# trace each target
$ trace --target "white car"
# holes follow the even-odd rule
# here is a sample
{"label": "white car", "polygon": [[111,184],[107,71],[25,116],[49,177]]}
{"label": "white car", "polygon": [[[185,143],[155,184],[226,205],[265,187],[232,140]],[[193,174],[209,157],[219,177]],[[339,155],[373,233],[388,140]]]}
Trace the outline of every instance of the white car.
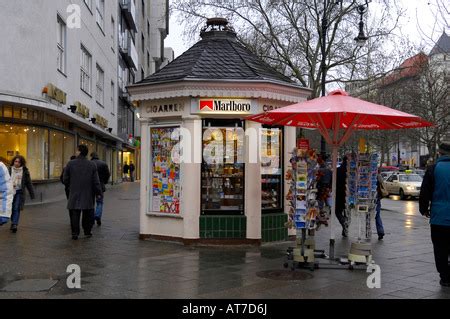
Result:
{"label": "white car", "polygon": [[384,183],[386,189],[390,194],[399,195],[402,200],[408,196],[413,197],[419,197],[420,193],[421,186],[423,178],[419,174],[415,174],[396,173],[387,178],[387,179]]}

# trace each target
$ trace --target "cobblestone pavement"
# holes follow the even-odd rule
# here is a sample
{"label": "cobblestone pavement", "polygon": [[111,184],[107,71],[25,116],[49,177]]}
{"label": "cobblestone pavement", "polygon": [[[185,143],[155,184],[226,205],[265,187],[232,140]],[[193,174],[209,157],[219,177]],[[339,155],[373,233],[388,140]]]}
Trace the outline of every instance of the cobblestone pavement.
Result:
{"label": "cobblestone pavement", "polygon": [[[450,288],[440,288],[433,260],[432,248],[427,220],[417,214],[417,202],[384,200],[383,216],[386,232],[385,240],[378,242],[374,233],[373,241],[374,259],[381,268],[381,289],[369,289],[366,284],[368,274],[363,270],[319,269],[313,272],[306,270],[297,270],[299,277],[306,272],[306,280],[277,280],[261,278],[257,273],[267,270],[283,271],[286,250],[292,243],[267,244],[260,247],[185,247],[178,244],[138,240],[139,220],[139,183],[118,185],[107,192],[104,225],[94,230],[94,237],[73,242],[70,238],[69,220],[64,201],[45,205],[28,207],[22,216],[22,223],[17,234],[10,233],[7,226],[0,229],[0,298],[177,298],[262,298],[297,298],[450,298]],[[66,269],[69,264],[79,264],[82,272],[82,287],[78,290],[68,289],[66,283]],[[327,248],[329,231],[325,229],[317,232],[317,248]],[[349,241],[337,236],[337,254],[348,253]]]}

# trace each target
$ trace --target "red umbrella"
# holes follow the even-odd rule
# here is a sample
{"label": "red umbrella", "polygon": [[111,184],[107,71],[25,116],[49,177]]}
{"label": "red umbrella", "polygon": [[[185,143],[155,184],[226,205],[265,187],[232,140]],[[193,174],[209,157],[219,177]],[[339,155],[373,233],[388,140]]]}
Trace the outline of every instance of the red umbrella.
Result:
{"label": "red umbrella", "polygon": [[[311,129],[317,129],[325,139],[328,144],[332,145],[333,172],[332,189],[333,203],[336,201],[336,173],[338,148],[345,143],[355,130],[389,130],[419,128],[424,127],[433,126],[433,124],[423,120],[419,117],[386,107],[359,99],[351,97],[344,91],[337,90],[330,93],[328,96],[296,104],[264,113],[247,117],[248,120],[270,125],[277,125],[292,126]],[[332,244],[334,242],[333,220],[335,215],[335,205],[333,204],[331,220],[330,224]]]}

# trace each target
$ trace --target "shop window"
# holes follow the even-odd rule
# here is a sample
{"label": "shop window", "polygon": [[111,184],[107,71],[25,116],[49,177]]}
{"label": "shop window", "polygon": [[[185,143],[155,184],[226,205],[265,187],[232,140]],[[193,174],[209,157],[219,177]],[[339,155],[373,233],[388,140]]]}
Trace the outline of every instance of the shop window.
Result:
{"label": "shop window", "polygon": [[26,119],[24,120],[28,119],[29,113],[27,108],[22,108],[21,111],[21,117],[19,118],[24,119]]}
{"label": "shop window", "polygon": [[50,174],[50,178],[53,179],[59,178],[62,172],[64,157],[63,148],[64,150],[64,137],[63,133],[50,130],[50,160],[49,164]]}
{"label": "shop window", "polygon": [[151,184],[152,182],[150,197],[150,211],[154,213],[176,214],[180,214],[180,176],[179,149],[177,149],[179,142],[179,127],[167,127],[165,128],[152,128],[150,132],[151,136]]}
{"label": "shop window", "polygon": [[15,107],[14,109],[13,107],[13,117],[16,119],[20,119],[21,117],[21,110],[19,108]]}
{"label": "shop window", "polygon": [[3,117],[10,118],[14,117],[13,116],[13,112],[12,107],[8,106],[4,106],[3,109]]}
{"label": "shop window", "polygon": [[31,176],[33,180],[44,180],[48,178],[48,129],[18,125],[11,125],[9,124],[0,126],[0,160],[6,164],[9,165],[12,159],[16,155],[21,155],[25,157],[27,161],[27,165],[30,171]]}
{"label": "shop window", "polygon": [[100,144],[100,142],[97,147],[97,154],[98,152],[99,159],[105,161],[106,157],[106,146],[104,144]]}
{"label": "shop window", "polygon": [[208,215],[225,214],[244,214],[244,177],[245,173],[244,156],[244,140],[245,136],[243,128],[243,121],[227,120],[204,120],[203,139],[203,153],[201,197],[202,201],[202,214]]}
{"label": "shop window", "polygon": [[75,155],[75,139],[73,135],[69,134],[64,134],[64,156],[63,165],[65,165],[69,162],[71,157]]}
{"label": "shop window", "polygon": [[261,138],[260,142],[261,148],[261,173],[262,195],[262,212],[266,213],[283,212],[283,183],[282,160],[283,149],[282,128],[261,128]]}

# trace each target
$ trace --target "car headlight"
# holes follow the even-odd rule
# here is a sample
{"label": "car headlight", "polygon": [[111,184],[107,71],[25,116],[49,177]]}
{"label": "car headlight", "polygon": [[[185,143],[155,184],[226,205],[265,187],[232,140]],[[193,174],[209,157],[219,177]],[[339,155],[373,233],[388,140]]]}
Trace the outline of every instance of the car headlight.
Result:
{"label": "car headlight", "polygon": [[409,186],[407,186],[407,190],[415,190],[415,187]]}

